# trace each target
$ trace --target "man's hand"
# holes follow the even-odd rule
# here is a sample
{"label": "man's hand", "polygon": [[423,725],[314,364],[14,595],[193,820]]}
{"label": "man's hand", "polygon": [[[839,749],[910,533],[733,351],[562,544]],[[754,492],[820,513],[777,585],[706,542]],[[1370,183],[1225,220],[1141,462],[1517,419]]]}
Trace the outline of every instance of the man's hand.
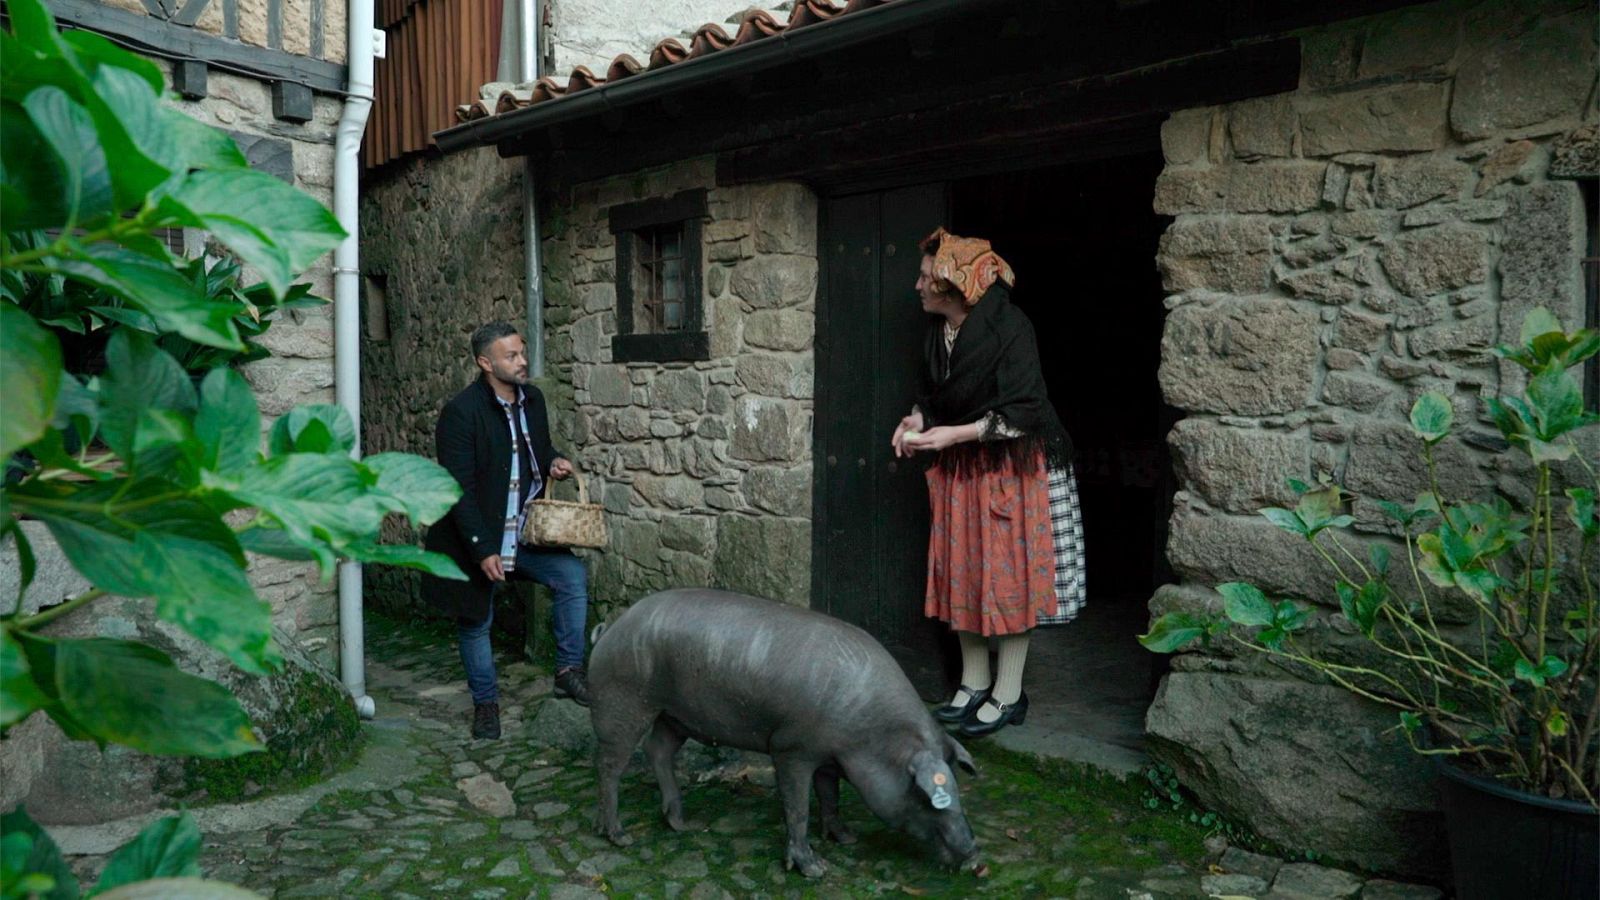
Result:
{"label": "man's hand", "polygon": [[567,459],[558,457],[552,461],[550,468],[550,474],[553,479],[558,480],[564,480],[573,474],[574,468],[571,462]]}
{"label": "man's hand", "polygon": [[505,577],[501,557],[497,554],[492,554],[481,561],[480,566],[482,570],[492,582],[505,582]]}

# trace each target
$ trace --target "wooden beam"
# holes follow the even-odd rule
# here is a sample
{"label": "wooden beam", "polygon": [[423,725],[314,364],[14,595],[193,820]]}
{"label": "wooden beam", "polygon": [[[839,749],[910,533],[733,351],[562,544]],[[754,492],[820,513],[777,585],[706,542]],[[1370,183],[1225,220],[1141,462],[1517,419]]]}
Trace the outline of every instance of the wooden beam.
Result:
{"label": "wooden beam", "polygon": [[1072,143],[1098,140],[1098,134],[1125,134],[1143,127],[1147,132],[1171,111],[1293,90],[1299,75],[1299,41],[1291,39],[1254,45],[1116,76],[1095,78],[972,99],[937,109],[880,116],[846,124],[793,130],[797,137],[725,150],[718,158],[718,184],[795,179],[819,181],[870,178],[874,170],[936,167],[942,162],[977,163],[1010,155],[1027,156],[1036,148],[1057,147],[1078,158]]}
{"label": "wooden beam", "polygon": [[[250,45],[88,0],[47,0],[50,10],[62,24],[98,32],[147,49],[155,55],[181,59],[194,59],[233,69],[240,69],[267,80],[292,82],[322,93],[341,93],[347,86],[346,69],[343,65]],[[225,21],[229,9],[237,10],[232,2],[224,2]]]}

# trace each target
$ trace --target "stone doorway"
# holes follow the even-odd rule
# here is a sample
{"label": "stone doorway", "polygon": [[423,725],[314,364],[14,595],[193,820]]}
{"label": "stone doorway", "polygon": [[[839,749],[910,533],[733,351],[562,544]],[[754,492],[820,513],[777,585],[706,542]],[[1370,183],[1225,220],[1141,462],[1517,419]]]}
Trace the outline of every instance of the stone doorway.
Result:
{"label": "stone doorway", "polygon": [[1087,610],[1071,625],[1039,631],[1032,646],[1026,681],[1032,707],[1027,725],[1002,732],[1001,742],[1015,748],[1130,771],[1143,759],[1144,716],[1166,661],[1140,648],[1134,638],[1147,624],[1146,604],[1158,586],[1174,580],[1165,558],[1166,531],[1175,483],[1164,438],[1180,414],[1163,403],[1157,380],[1164,310],[1160,278],[1154,262],[1160,236],[1170,220],[1151,212],[1152,187],[1164,161],[1153,147],[1150,151],[1062,166],[975,177],[950,183],[951,230],[989,238],[1018,273],[1014,299],[1034,323],[1051,398],[1078,447],[1078,477],[1085,518],[1090,601]]}

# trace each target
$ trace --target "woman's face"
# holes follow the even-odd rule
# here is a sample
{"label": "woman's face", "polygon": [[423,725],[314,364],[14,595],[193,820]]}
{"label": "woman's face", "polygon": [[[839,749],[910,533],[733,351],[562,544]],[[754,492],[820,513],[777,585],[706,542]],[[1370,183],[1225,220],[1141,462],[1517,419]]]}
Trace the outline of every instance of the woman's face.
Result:
{"label": "woman's face", "polygon": [[961,305],[954,292],[943,292],[937,289],[939,281],[933,274],[933,257],[924,255],[921,261],[920,271],[916,286],[924,311],[930,314],[947,315],[955,309],[959,309]]}

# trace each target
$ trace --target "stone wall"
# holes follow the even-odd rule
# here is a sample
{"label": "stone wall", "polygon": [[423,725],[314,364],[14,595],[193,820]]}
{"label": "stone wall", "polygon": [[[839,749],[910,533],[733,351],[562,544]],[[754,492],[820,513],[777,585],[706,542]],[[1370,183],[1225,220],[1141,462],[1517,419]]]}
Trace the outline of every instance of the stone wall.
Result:
{"label": "stone wall", "polygon": [[[231,133],[252,164],[278,175],[331,208],[335,130],[343,106],[335,97],[315,96],[312,121],[299,125],[273,118],[270,84],[213,70],[208,79],[209,96],[193,102],[170,97],[166,102],[195,118]],[[274,354],[241,369],[256,393],[265,435],[277,417],[295,406],[308,403],[333,403],[334,385],[332,303],[324,308],[280,314],[259,341]],[[307,655],[332,669],[337,663],[337,600],[334,582],[323,582],[312,564],[259,558],[252,560],[251,577],[260,595],[272,604],[275,624],[296,640]],[[333,295],[332,254],[319,261],[299,279],[311,284],[313,294],[331,300]],[[157,60],[170,81],[170,64]],[[247,268],[247,280],[258,280]]]}
{"label": "stone wall", "polygon": [[[712,159],[704,158],[662,169],[579,186],[544,222],[544,254],[552,372],[574,387],[571,447],[608,513],[612,547],[597,560],[594,592],[601,602],[626,604],[646,592],[672,586],[715,585],[804,604],[810,592],[811,443],[814,369],[812,355],[817,265],[815,197],[799,184],[716,187]],[[611,338],[616,331],[615,242],[606,225],[612,205],[707,188],[709,216],[703,231],[705,327],[710,336],[710,360],[691,363],[619,363],[612,360]]]}
{"label": "stone wall", "polygon": [[[1169,296],[1159,378],[1168,401],[1189,413],[1171,435],[1180,480],[1167,555],[1186,585],[1162,591],[1151,612],[1214,602],[1203,586],[1240,579],[1311,602],[1329,603],[1331,574],[1300,542],[1254,514],[1258,507],[1292,502],[1283,478],[1329,475],[1356,492],[1357,528],[1371,540],[1386,540],[1376,500],[1410,501],[1427,483],[1405,416],[1419,393],[1439,390],[1454,400],[1459,433],[1436,450],[1443,489],[1452,496],[1525,498],[1526,474],[1499,453],[1484,399],[1519,387],[1520,372],[1498,362],[1490,348],[1517,336],[1524,313],[1543,304],[1574,328],[1585,321],[1580,258],[1586,237],[1584,204],[1573,176],[1595,176],[1596,11],[1590,2],[1456,2],[1450,0],[1305,33],[1301,86],[1290,94],[1177,113],[1162,128],[1166,168],[1155,187],[1155,211],[1176,217],[1161,243],[1158,261]],[[1210,805],[1246,818],[1267,837],[1365,865],[1428,873],[1441,859],[1429,766],[1400,747],[1389,712],[1329,698],[1278,670],[1218,656],[1179,655],[1147,719],[1156,750]],[[1600,436],[1589,430],[1589,457],[1600,457]]]}
{"label": "stone wall", "polygon": [[[816,205],[809,191],[796,185],[717,188],[709,158],[576,187],[542,211],[548,375],[540,384],[550,399],[555,442],[585,472],[592,497],[606,506],[612,543],[591,559],[594,598],[603,608],[624,605],[646,592],[670,586],[717,585],[803,603],[810,594],[811,357],[816,271]],[[521,166],[484,149],[407,165],[364,193],[363,269],[384,288],[381,311],[369,292],[368,322],[382,321],[388,339],[364,341],[364,440],[367,452],[401,450],[433,455],[433,428],[441,405],[476,374],[468,357],[468,336],[477,325],[497,317],[522,324]],[[613,363],[610,337],[616,332],[614,240],[607,227],[609,207],[695,188],[709,188],[704,244],[705,319],[712,359],[693,363]],[[418,605],[418,578],[379,569],[369,574],[369,598],[395,609]],[[397,526],[388,539],[415,539]]]}
{"label": "stone wall", "polygon": [[[522,208],[522,161],[501,159],[491,147],[429,160],[405,160],[380,182],[362,185],[362,268],[368,284],[363,301],[362,388],[364,452],[405,451],[435,459],[434,430],[442,405],[478,375],[470,353],[470,335],[480,324],[500,318],[524,328],[527,316],[523,293]],[[413,572],[367,567],[367,599],[398,613],[420,604],[420,577]],[[419,539],[402,521],[386,522],[385,540]],[[556,413],[557,445],[566,448],[570,418]],[[560,393],[547,381],[541,385],[559,402]]]}

